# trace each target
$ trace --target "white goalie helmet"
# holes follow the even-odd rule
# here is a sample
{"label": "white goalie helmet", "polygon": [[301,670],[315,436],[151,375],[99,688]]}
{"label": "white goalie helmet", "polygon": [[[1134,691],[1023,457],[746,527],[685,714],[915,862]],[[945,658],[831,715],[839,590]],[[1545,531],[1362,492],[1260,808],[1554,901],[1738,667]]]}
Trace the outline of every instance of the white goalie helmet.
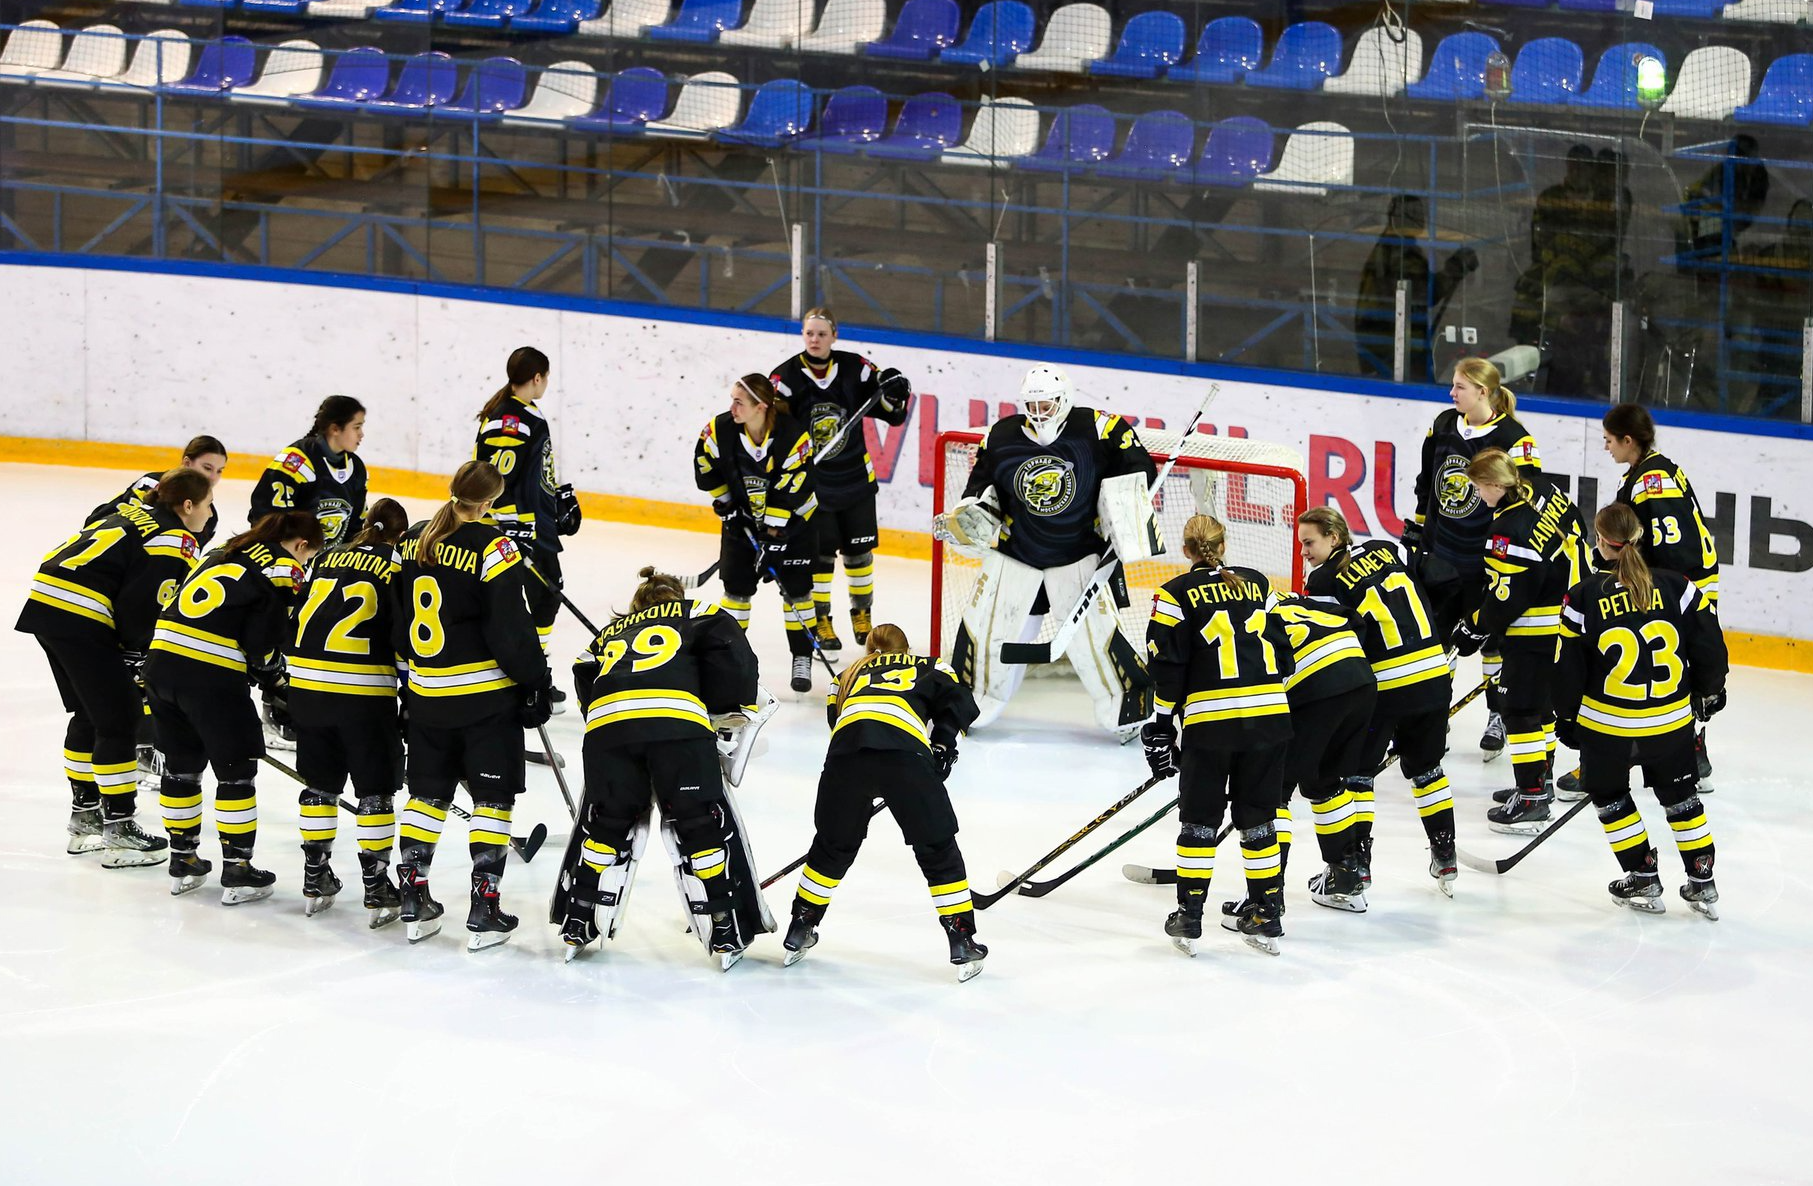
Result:
{"label": "white goalie helmet", "polygon": [[1074,405],[1074,388],[1068,373],[1063,368],[1040,363],[1028,370],[1023,380],[1019,395],[1020,405],[1029,425],[1042,443],[1049,444],[1055,437]]}

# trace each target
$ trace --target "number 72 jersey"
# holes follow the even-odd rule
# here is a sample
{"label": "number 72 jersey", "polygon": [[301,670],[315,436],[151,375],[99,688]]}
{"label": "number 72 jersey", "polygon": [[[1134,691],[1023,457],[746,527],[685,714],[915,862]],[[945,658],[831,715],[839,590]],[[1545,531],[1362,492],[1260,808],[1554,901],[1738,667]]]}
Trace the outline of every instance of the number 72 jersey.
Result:
{"label": "number 72 jersey", "polygon": [[367,712],[373,698],[395,699],[399,673],[393,643],[393,582],[401,564],[396,550],[388,544],[334,547],[317,557],[286,651],[291,713],[304,724],[326,724],[348,712]]}
{"label": "number 72 jersey", "polygon": [[1609,574],[1596,574],[1569,590],[1562,608],[1557,670],[1553,686],[1556,714],[1574,719],[1581,731],[1634,739],[1657,736],[1692,726],[1691,696],[1713,693],[1724,686],[1728,668],[1727,651],[1715,612],[1702,592],[1682,574],[1660,569],[1651,571],[1654,583],[1648,605],[1642,605]]}

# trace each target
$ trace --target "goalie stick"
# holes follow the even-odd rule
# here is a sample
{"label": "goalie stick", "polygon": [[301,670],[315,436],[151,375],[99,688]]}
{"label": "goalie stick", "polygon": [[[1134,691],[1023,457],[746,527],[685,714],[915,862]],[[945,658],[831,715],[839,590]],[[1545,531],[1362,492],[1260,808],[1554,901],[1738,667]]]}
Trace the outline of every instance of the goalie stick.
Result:
{"label": "goalie stick", "polygon": [[1041,871],[1116,814],[1168,776],[1153,775],[1132,791],[1110,806],[1019,875],[1006,874],[1005,879],[998,882],[999,888],[994,893],[970,893],[976,910],[987,908]]}
{"label": "goalie stick", "polygon": [[[765,889],[802,867],[810,855],[809,852],[802,855],[774,874],[760,881],[760,888]],[[885,808],[885,801],[878,798],[873,802],[870,814],[871,819]]]}
{"label": "goalie stick", "polygon": [[[1097,597],[1121,563],[1111,542],[1092,577],[1049,641],[1042,643],[1002,643],[1000,650],[1001,662],[1017,664],[1042,664],[1054,662],[1063,655]],[[1182,432],[1178,448],[1158,473],[1149,488],[1149,496],[1155,497],[1178,460],[1182,449],[1219,391],[1219,383],[1211,383],[1208,392]]]}
{"label": "goalie stick", "polygon": [[[1527,844],[1509,857],[1495,860],[1476,856],[1457,846],[1457,858],[1461,863],[1474,870],[1497,875],[1503,875],[1513,868],[1582,810],[1591,803],[1591,798],[1583,798],[1571,807],[1549,827],[1544,830]],[[1579,771],[1577,767],[1573,777],[1578,777]]]}

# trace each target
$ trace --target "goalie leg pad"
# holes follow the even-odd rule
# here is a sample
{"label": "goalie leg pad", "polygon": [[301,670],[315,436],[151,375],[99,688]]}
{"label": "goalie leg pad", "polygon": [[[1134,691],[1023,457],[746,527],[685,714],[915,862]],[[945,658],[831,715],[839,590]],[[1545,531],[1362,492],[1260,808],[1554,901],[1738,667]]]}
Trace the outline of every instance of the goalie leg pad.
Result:
{"label": "goalie leg pad", "polygon": [[591,838],[586,827],[576,828],[568,843],[549,909],[549,922],[563,926],[570,913],[579,914],[590,906],[595,932],[607,938],[614,938],[620,925],[637,869],[646,850],[651,832],[650,817],[646,812],[633,826],[626,842],[619,848]]}
{"label": "goalie leg pad", "polygon": [[[1114,733],[1137,725],[1149,717],[1153,709],[1151,680],[1137,650],[1124,634],[1111,598],[1099,592],[1091,603],[1065,655],[1093,702],[1098,725]],[[1092,556],[1071,565],[1044,571],[1045,586],[1053,607],[1072,607],[1095,573],[1100,559]]]}
{"label": "goalie leg pad", "polygon": [[741,778],[754,749],[757,737],[763,724],[778,711],[778,701],[767,689],[758,685],[756,706],[753,713],[746,711],[715,717],[713,722],[717,730],[717,748],[719,765],[724,780],[732,787],[740,786]]}
{"label": "goalie leg pad", "polygon": [[963,614],[958,640],[952,652],[960,676],[972,689],[981,712],[972,728],[983,727],[998,718],[1026,674],[1024,665],[1003,663],[999,657],[1001,643],[1035,639],[1043,618],[1030,614],[1045,576],[1039,570],[994,550],[983,557],[982,571]]}
{"label": "goalie leg pad", "polygon": [[1164,552],[1164,542],[1155,516],[1151,492],[1143,474],[1131,473],[1105,479],[1101,482],[1097,497],[1097,514],[1103,531],[1118,556],[1125,562],[1139,561]]}
{"label": "goalie leg pad", "polygon": [[755,936],[777,929],[760,890],[755,860],[735,800],[719,779],[714,748],[702,742],[666,742],[651,746],[650,763],[662,816],[661,833],[673,865],[677,884],[688,908],[689,927],[710,954],[711,913],[729,910],[735,921],[740,943],[746,946]]}

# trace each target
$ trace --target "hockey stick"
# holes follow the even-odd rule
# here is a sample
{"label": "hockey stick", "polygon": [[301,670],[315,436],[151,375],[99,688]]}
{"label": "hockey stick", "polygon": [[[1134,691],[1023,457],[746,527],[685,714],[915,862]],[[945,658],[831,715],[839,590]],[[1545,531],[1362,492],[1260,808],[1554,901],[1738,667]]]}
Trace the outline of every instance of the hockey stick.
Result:
{"label": "hockey stick", "polygon": [[721,565],[721,561],[714,560],[705,570],[694,577],[683,576],[679,577],[682,587],[689,590],[701,587],[717,573]]}
{"label": "hockey stick", "polygon": [[[1452,706],[1448,715],[1451,719],[1486,691],[1490,683],[1490,679],[1485,679],[1474,689],[1465,695]],[[1375,778],[1398,760],[1399,755],[1394,747],[1372,774]]]}
{"label": "hockey stick", "polygon": [[880,400],[880,395],[878,390],[839,429],[823,446],[814,450],[814,458],[832,456],[841,447],[845,438],[855,426],[861,424],[863,419]]}
{"label": "hockey stick", "polygon": [[[1457,846],[1457,859],[1463,864],[1476,871],[1501,875],[1508,872],[1582,810],[1592,802],[1589,796],[1577,802],[1549,827],[1544,830],[1522,848],[1507,858],[1495,860],[1478,857]],[[1575,777],[1580,772],[1576,768]]]}
{"label": "hockey stick", "polygon": [[995,892],[977,894],[972,890],[972,900],[976,909],[985,909],[1020,886],[1045,868],[1116,814],[1168,776],[1153,775],[1132,791],[1110,806],[1018,876],[1008,875]]}
{"label": "hockey stick", "polygon": [[558,595],[562,604],[570,611],[591,634],[595,638],[600,631],[592,621],[583,614],[563,589]]}
{"label": "hockey stick", "polygon": [[[1024,664],[1052,663],[1063,655],[1099,593],[1112,577],[1120,561],[1111,542],[1089,582],[1050,640],[1044,643],[1002,643],[999,657],[1003,663]],[[1180,456],[1183,442],[1188,440],[1219,390],[1219,383],[1211,383],[1208,392],[1179,437],[1179,448],[1158,473],[1149,487],[1149,497],[1156,497]]]}
{"label": "hockey stick", "polygon": [[[803,854],[785,867],[760,882],[760,888],[765,889],[803,866],[808,858],[809,853]],[[876,799],[872,806],[870,818],[880,813],[885,807],[885,801],[881,799]]]}
{"label": "hockey stick", "polygon": [[546,752],[554,760],[551,765],[559,788],[566,802],[571,817],[577,824],[578,812],[563,772],[564,762],[555,751],[545,725],[537,725],[537,731]]}
{"label": "hockey stick", "polygon": [[[756,554],[757,564],[765,568],[777,586],[777,590],[785,598],[786,594],[775,566],[768,558],[768,551],[746,524],[744,530],[745,538]],[[802,623],[801,626],[814,653],[823,665],[834,685],[837,681],[838,675],[819,643],[812,628]]]}
{"label": "hockey stick", "polygon": [[[546,840],[548,834],[545,825],[537,823],[527,837],[510,837],[510,846],[526,864],[530,862]],[[301,785],[308,786],[298,772],[268,755],[264,755],[262,760]],[[337,802],[340,808],[356,816],[358,811],[357,805],[343,797],[338,797]],[[449,809],[463,820],[469,821],[474,817],[455,803],[449,803]]]}

